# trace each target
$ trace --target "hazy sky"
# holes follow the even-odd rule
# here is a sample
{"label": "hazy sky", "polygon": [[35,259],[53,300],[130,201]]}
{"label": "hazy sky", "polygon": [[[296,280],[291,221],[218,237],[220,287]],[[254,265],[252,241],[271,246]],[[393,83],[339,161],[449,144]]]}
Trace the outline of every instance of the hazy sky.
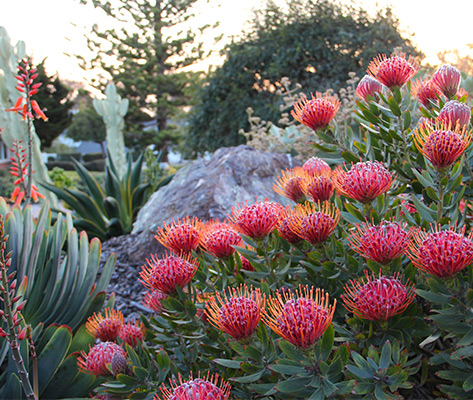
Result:
{"label": "hazy sky", "polygon": [[[79,4],[79,0],[0,0],[2,4],[0,10],[0,26],[5,27],[14,44],[19,40],[25,41],[28,54],[33,56],[36,63],[47,56],[46,67],[49,74],[58,72],[61,78],[80,80],[85,74],[78,66],[74,58],[68,57],[64,53],[75,54],[87,54],[87,49],[83,33],[90,31],[90,27],[94,22],[103,27],[106,22],[101,11]],[[473,32],[471,28],[473,11],[473,0],[362,0],[356,3],[368,10],[375,10],[377,5],[383,7],[390,4],[400,21],[402,30],[411,35],[414,42],[426,55],[430,62],[436,62],[435,56],[439,51],[456,48],[463,52],[473,52],[467,49],[466,45],[473,42]],[[210,5],[203,10],[201,16],[202,23],[221,22],[221,27],[227,35],[237,34],[242,30],[244,23],[251,15],[251,9],[262,4],[264,0],[210,0]],[[214,7],[220,3],[221,7]]]}

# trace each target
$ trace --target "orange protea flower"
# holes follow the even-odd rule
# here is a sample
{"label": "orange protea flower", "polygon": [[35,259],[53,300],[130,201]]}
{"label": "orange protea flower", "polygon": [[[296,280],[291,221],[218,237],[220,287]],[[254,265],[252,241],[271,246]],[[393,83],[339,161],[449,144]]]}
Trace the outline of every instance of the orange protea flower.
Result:
{"label": "orange protea flower", "polygon": [[302,169],[306,171],[309,174],[313,176],[324,175],[330,176],[332,172],[332,171],[330,167],[327,162],[326,162],[322,159],[317,157],[313,157],[309,159],[303,164]]}
{"label": "orange protea flower", "polygon": [[307,349],[313,346],[316,342],[323,334],[332,321],[336,305],[335,299],[333,305],[329,305],[329,298],[328,293],[324,293],[323,289],[306,286],[299,286],[295,293],[289,290],[285,290],[281,293],[277,292],[275,297],[268,298],[268,310],[263,312],[263,322],[279,335],[297,347],[303,349]]}
{"label": "orange protea flower", "polygon": [[381,55],[371,61],[368,67],[367,72],[383,84],[389,88],[397,87],[401,87],[411,79],[418,71],[420,67],[419,63],[411,55],[407,60],[404,52],[388,57],[385,54]]}
{"label": "orange protea flower", "polygon": [[158,290],[153,290],[151,291],[147,291],[143,299],[142,304],[149,309],[158,313],[162,313],[163,307],[160,301],[168,297],[168,295]]}
{"label": "orange protea flower", "polygon": [[89,334],[99,339],[104,342],[111,341],[115,341],[124,324],[124,316],[120,311],[107,308],[104,311],[104,315],[101,313],[95,313],[90,317],[88,319],[86,323],[86,329]]}
{"label": "orange protea flower", "polygon": [[338,111],[341,104],[337,98],[328,94],[323,94],[316,91],[316,97],[311,93],[312,98],[309,102],[306,95],[302,94],[300,100],[294,104],[294,110],[291,111],[291,115],[298,121],[303,124],[316,131],[325,128],[335,116]]}
{"label": "orange protea flower", "polygon": [[414,132],[414,142],[417,148],[432,164],[436,169],[444,169],[450,166],[462,155],[470,143],[472,138],[472,131],[467,131],[465,127],[461,128],[459,124],[452,130],[450,125],[438,122],[434,124],[427,122],[420,125]]}
{"label": "orange protea flower", "polygon": [[360,227],[359,223],[347,238],[351,248],[365,258],[370,259],[384,265],[388,264],[395,259],[403,255],[415,230],[414,226],[407,229],[407,223],[402,224],[394,221],[388,221],[384,220],[378,225],[363,223]]}
{"label": "orange protea flower", "polygon": [[382,91],[383,85],[376,79],[369,75],[365,75],[360,81],[357,86],[356,91],[356,95],[363,100],[366,101],[367,96],[374,97],[375,94]]}
{"label": "orange protea flower", "polygon": [[321,174],[322,175],[314,176],[306,175],[302,181],[302,187],[305,194],[308,198],[309,197],[314,203],[327,201],[331,198],[334,191],[334,186],[331,179],[329,175]]}
{"label": "orange protea flower", "polygon": [[157,240],[164,246],[176,254],[185,253],[189,253],[197,249],[200,241],[201,222],[196,218],[187,217],[182,220],[177,219],[175,222],[174,220],[168,225],[165,221],[163,224],[164,228],[158,228],[155,238]]}
{"label": "orange protea flower", "polygon": [[246,285],[241,285],[237,288],[231,289],[229,297],[225,293],[222,297],[218,292],[208,300],[205,312],[210,323],[215,327],[225,332],[237,340],[243,340],[251,337],[256,330],[261,317],[261,311],[264,306],[265,299],[261,294],[260,289],[253,289],[253,287],[248,288]]}
{"label": "orange protea flower", "polygon": [[430,110],[432,107],[432,103],[438,103],[439,98],[441,93],[437,87],[432,80],[425,79],[427,80],[417,80],[413,82],[411,90],[413,96],[417,98],[422,105]]}
{"label": "orange protea flower", "polygon": [[288,210],[286,217],[282,218],[277,228],[279,235],[284,239],[290,243],[294,244],[299,242],[303,240],[298,233],[298,224],[300,219],[292,210]]}
{"label": "orange protea flower", "polygon": [[232,215],[229,215],[230,219],[239,229],[241,233],[255,239],[260,239],[272,232],[277,226],[285,211],[283,206],[279,203],[271,202],[267,198],[265,201],[250,205],[246,202],[243,204],[232,207]]}
{"label": "orange protea flower", "polygon": [[303,181],[307,174],[305,170],[300,167],[296,167],[296,168],[289,170],[282,171],[282,176],[278,177],[276,182],[273,186],[274,191],[287,198],[297,203],[305,201],[306,197],[302,185]]}
{"label": "orange protea flower", "polygon": [[211,220],[211,221],[206,222],[202,230],[200,244],[203,249],[215,257],[220,258],[226,258],[231,256],[235,251],[234,246],[241,246],[242,240],[237,227],[227,222],[223,222]]}
{"label": "orange protea flower", "polygon": [[344,303],[344,307],[360,318],[375,321],[385,321],[393,316],[403,312],[415,298],[415,286],[407,281],[406,285],[402,283],[402,277],[397,273],[391,277],[382,276],[380,271],[378,279],[373,272],[371,278],[365,269],[366,281],[359,282],[354,280],[350,281],[351,288],[348,284],[345,287],[345,294],[340,295]]}
{"label": "orange protea flower", "polygon": [[418,269],[441,278],[451,277],[468,265],[473,262],[473,249],[472,232],[466,237],[464,236],[465,232],[465,225],[462,229],[457,229],[456,224],[452,226],[450,224],[448,230],[442,230],[440,225],[437,223],[431,226],[433,232],[428,232],[424,230],[419,230],[414,236],[414,240],[410,243],[407,255]]}
{"label": "orange protea flower", "polygon": [[461,81],[461,72],[455,67],[449,64],[445,64],[440,66],[433,76],[432,79],[433,82],[438,88],[446,97],[451,98],[456,95],[460,85]]}
{"label": "orange protea flower", "polygon": [[98,344],[97,344],[91,348],[89,346],[89,353],[87,354],[83,351],[81,351],[81,355],[78,359],[78,367],[82,372],[93,375],[112,375],[106,365],[111,363],[113,358],[118,359],[126,359],[126,353],[124,349],[114,342],[103,342]]}
{"label": "orange protea flower", "polygon": [[151,260],[147,259],[147,265],[142,266],[142,270],[140,273],[141,281],[147,288],[160,291],[166,294],[171,294],[175,292],[176,285],[182,288],[190,282],[194,276],[198,268],[198,261],[189,255],[181,255],[180,257],[166,254],[164,258],[160,259],[155,255],[151,255]]}
{"label": "orange protea flower", "polygon": [[304,204],[297,204],[292,214],[295,219],[294,226],[291,226],[295,231],[298,236],[314,245],[324,242],[330,235],[336,227],[340,218],[340,212],[334,205],[327,202],[316,204],[307,202]]}
{"label": "orange protea flower", "polygon": [[393,181],[393,175],[385,168],[383,164],[377,161],[373,162],[370,161],[366,162],[359,162],[355,164],[351,163],[351,169],[347,170],[345,163],[334,171],[332,180],[336,189],[340,194],[358,201],[364,204],[369,203],[382,194],[387,192]]}
{"label": "orange protea flower", "polygon": [[449,100],[444,106],[440,112],[438,116],[438,120],[446,125],[455,126],[460,125],[461,128],[468,127],[471,117],[471,109],[464,103],[459,102],[456,100]]}
{"label": "orange protea flower", "polygon": [[129,322],[123,326],[119,334],[119,338],[130,346],[135,347],[142,342],[144,337],[146,333],[146,329],[143,323],[139,320],[135,320],[134,323]]}
{"label": "orange protea flower", "polygon": [[182,376],[179,373],[179,383],[170,380],[171,385],[171,389],[166,388],[163,384],[161,388],[162,396],[161,398],[155,395],[154,400],[228,400],[231,388],[229,383],[222,381],[218,385],[219,375],[211,376],[209,372],[204,380],[200,378],[193,379],[191,373],[189,380],[185,382],[182,380]]}

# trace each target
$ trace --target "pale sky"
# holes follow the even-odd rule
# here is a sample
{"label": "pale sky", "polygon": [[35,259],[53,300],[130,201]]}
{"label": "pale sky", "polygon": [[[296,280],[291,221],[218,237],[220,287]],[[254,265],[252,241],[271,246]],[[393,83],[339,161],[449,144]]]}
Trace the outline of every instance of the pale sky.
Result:
{"label": "pale sky", "polygon": [[[75,59],[63,53],[87,55],[86,43],[83,34],[90,31],[92,23],[98,23],[99,27],[106,26],[107,22],[101,11],[79,4],[79,0],[0,0],[0,25],[6,28],[13,44],[20,40],[25,41],[27,54],[34,56],[34,61],[38,62],[47,56],[46,67],[48,75],[57,72],[62,79],[82,80],[87,75],[78,67]],[[399,18],[402,30],[408,34],[418,48],[426,54],[428,62],[435,63],[437,53],[443,50],[458,48],[461,53],[473,55],[473,50],[469,50],[466,45],[473,42],[472,18],[473,12],[473,0],[361,0],[355,3],[360,4],[369,11],[375,9],[377,4],[382,7],[390,4],[395,15]],[[222,29],[229,36],[238,34],[243,29],[245,21],[251,16],[251,9],[260,6],[265,0],[211,0],[201,14],[201,23],[213,23],[220,20]],[[214,6],[220,3],[220,7]]]}

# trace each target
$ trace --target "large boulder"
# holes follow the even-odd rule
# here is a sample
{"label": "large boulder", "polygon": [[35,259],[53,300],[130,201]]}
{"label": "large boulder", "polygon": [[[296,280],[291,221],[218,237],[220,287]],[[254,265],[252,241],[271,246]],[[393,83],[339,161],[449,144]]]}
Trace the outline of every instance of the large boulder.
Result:
{"label": "large boulder", "polygon": [[259,151],[244,145],[231,148],[222,148],[216,151],[209,160],[199,159],[192,162],[177,172],[171,182],[154,193],[139,213],[133,228],[133,234],[141,234],[143,245],[153,237],[157,228],[163,226],[163,221],[170,222],[173,218],[196,217],[202,220],[216,219],[224,220],[238,201],[239,205],[247,200],[249,204],[256,202],[256,198],[262,200],[269,198],[282,204],[291,204],[291,201],[276,193],[273,189],[273,185],[282,170],[293,168],[300,163],[288,155]]}

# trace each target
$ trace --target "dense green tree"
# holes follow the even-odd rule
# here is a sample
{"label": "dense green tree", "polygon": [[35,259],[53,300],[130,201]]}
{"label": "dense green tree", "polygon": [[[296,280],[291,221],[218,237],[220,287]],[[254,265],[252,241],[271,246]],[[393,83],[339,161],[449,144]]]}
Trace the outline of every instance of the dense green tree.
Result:
{"label": "dense green tree", "polygon": [[245,138],[237,133],[241,129],[249,129],[246,108],[252,107],[257,115],[266,120],[277,122],[280,117],[279,103],[280,99],[274,92],[282,77],[289,77],[293,83],[300,83],[307,94],[317,91],[321,92],[331,88],[338,90],[348,80],[348,73],[353,71],[362,77],[370,60],[379,53],[391,53],[397,46],[413,55],[419,55],[409,40],[402,37],[398,29],[398,22],[389,9],[379,10],[373,18],[364,9],[338,4],[328,0],[294,0],[289,2],[286,11],[272,2],[267,3],[267,8],[256,13],[251,27],[239,40],[227,45],[224,64],[215,70],[199,93],[197,103],[192,112],[185,147],[196,153],[211,151],[223,146],[233,146],[244,142]]}
{"label": "dense green tree", "polygon": [[70,111],[74,104],[70,99],[71,91],[57,76],[47,76],[44,65],[45,59],[41,63],[36,66],[38,75],[35,81],[42,84],[34,98],[44,111],[48,118],[48,122],[37,118],[34,122],[35,129],[40,139],[42,148],[50,147],[54,139],[60,135],[71,123],[71,115]]}
{"label": "dense green tree", "polygon": [[[89,66],[98,67],[108,73],[116,85],[120,95],[130,100],[130,104],[126,119],[125,136],[129,145],[146,145],[153,141],[164,143],[175,139],[176,126],[169,123],[183,105],[187,105],[191,101],[186,92],[187,88],[193,80],[192,74],[182,72],[181,69],[192,64],[202,56],[202,46],[196,39],[197,33],[188,27],[194,18],[193,9],[198,0],[80,0],[82,4],[90,3],[118,21],[125,22],[121,30],[111,29],[102,31],[96,24],[88,38],[88,46],[97,54]],[[97,85],[102,89],[107,82],[101,80]],[[142,122],[147,122],[148,130],[143,132]],[[196,29],[201,33],[207,26]],[[154,122],[154,129],[149,124]],[[82,63],[85,68],[88,63]]]}

